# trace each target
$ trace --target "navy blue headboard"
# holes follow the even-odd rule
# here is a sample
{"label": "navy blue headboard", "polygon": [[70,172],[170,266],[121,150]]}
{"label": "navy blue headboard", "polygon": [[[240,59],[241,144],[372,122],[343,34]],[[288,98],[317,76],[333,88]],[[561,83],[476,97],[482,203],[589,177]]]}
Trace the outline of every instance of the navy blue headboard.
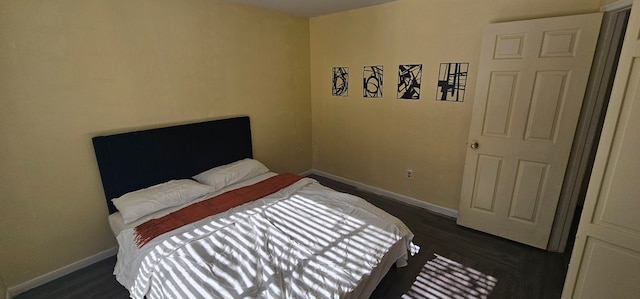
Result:
{"label": "navy blue headboard", "polygon": [[251,130],[249,116],[232,118],[125,133],[106,136],[99,136],[92,138],[97,162],[110,215],[117,210],[110,200],[129,192],[144,188],[173,179],[189,178],[205,170],[246,158],[252,158]]}

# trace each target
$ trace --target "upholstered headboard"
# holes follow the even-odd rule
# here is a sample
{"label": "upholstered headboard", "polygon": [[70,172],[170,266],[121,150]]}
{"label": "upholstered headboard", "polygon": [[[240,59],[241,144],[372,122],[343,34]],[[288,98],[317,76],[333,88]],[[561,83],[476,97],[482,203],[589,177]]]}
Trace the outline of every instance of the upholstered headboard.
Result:
{"label": "upholstered headboard", "polygon": [[104,136],[99,136],[92,138],[107,204],[110,214],[118,211],[110,200],[129,192],[144,188],[173,179],[189,178],[205,170],[246,158],[252,158],[251,130],[249,117],[238,117],[226,119],[217,120]]}

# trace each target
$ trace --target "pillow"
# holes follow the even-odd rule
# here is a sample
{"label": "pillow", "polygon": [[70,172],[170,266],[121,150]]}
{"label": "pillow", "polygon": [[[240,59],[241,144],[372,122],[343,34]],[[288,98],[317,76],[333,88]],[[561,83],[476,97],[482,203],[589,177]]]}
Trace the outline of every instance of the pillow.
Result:
{"label": "pillow", "polygon": [[261,174],[267,173],[269,169],[257,160],[251,159],[244,159],[235,162],[210,169],[199,174],[193,177],[196,181],[213,187],[213,191],[217,191],[231,184],[255,177]]}
{"label": "pillow", "polygon": [[122,215],[125,224],[130,223],[142,217],[160,210],[189,202],[205,194],[212,191],[210,187],[188,179],[181,179],[179,180],[173,180],[146,188],[128,193],[118,198],[112,199],[113,203]]}

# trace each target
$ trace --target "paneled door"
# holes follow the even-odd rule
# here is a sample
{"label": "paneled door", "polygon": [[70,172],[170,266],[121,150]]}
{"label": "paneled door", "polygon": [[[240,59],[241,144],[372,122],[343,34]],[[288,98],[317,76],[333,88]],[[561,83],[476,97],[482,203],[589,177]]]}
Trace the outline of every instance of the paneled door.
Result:
{"label": "paneled door", "polygon": [[562,298],[640,298],[640,40],[640,0],[634,0],[606,116],[587,192],[584,206],[564,287]]}
{"label": "paneled door", "polygon": [[485,27],[465,163],[459,211],[458,224],[533,246],[546,249],[588,78],[602,19],[601,13],[491,24]]}

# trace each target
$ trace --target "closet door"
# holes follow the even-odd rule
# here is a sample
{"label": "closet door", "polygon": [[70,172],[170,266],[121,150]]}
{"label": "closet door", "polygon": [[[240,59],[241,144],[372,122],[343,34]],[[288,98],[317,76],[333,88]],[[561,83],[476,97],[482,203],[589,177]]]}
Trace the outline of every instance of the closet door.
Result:
{"label": "closet door", "polygon": [[563,298],[637,298],[640,293],[640,198],[640,11],[640,0],[634,0],[615,80],[591,177],[563,292]]}

